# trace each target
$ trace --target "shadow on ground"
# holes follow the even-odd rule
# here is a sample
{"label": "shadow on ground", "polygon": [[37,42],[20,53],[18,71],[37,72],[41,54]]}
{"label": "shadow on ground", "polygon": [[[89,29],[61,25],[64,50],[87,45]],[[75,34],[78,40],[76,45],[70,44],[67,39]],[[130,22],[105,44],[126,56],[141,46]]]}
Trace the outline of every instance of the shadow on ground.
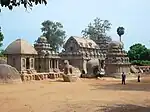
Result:
{"label": "shadow on ground", "polygon": [[94,89],[92,87],[92,90],[98,90],[98,89],[103,90],[101,89],[110,90],[117,90],[132,91],[150,91],[150,83],[141,83],[143,82],[139,83],[133,82],[134,83],[130,82],[126,83],[126,85],[121,85],[123,84],[116,82],[118,83],[114,83],[110,84],[108,81],[108,84],[102,85],[99,83],[94,84],[90,84],[90,86],[94,87]]}
{"label": "shadow on ground", "polygon": [[122,105],[108,106],[102,108],[104,109],[96,110],[96,112],[101,112],[99,111],[106,112],[150,112],[150,107],[145,107],[136,105],[129,104],[125,105]]}
{"label": "shadow on ground", "polygon": [[57,80],[52,80],[49,82],[64,82],[64,80],[59,79]]}

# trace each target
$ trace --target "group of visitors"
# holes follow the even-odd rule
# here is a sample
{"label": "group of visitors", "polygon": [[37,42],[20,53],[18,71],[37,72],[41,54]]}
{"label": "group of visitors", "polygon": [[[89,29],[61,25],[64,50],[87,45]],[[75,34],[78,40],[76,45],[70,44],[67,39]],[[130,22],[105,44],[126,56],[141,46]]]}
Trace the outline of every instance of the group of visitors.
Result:
{"label": "group of visitors", "polygon": [[[125,85],[126,83],[126,75],[123,71],[122,76],[122,84]],[[138,75],[138,82],[140,82],[140,72]]]}

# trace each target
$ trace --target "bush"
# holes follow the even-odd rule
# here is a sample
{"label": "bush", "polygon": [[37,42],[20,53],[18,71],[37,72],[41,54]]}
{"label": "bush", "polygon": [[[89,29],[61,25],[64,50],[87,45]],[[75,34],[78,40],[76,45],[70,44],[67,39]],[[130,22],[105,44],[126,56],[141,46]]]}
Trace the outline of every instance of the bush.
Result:
{"label": "bush", "polygon": [[150,66],[150,61],[146,60],[135,60],[131,61],[131,64],[135,65],[144,66]]}

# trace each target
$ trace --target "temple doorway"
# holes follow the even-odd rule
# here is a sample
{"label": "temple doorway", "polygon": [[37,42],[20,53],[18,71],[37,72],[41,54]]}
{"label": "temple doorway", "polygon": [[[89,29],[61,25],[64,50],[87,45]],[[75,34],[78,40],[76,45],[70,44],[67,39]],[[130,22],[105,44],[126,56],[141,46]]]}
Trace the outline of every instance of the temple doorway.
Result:
{"label": "temple doorway", "polygon": [[26,58],[26,69],[30,69],[30,58]]}

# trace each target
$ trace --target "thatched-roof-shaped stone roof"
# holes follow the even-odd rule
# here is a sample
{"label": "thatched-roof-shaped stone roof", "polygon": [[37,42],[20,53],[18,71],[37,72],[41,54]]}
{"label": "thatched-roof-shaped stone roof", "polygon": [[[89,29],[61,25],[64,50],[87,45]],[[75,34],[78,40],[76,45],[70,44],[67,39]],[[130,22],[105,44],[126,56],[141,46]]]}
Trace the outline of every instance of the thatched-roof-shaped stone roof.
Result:
{"label": "thatched-roof-shaped stone roof", "polygon": [[7,54],[37,54],[37,52],[33,46],[26,41],[22,39],[18,39],[14,41],[9,45],[8,46],[7,48],[6,48],[4,53]]}
{"label": "thatched-roof-shaped stone roof", "polygon": [[[91,48],[98,48],[98,46],[93,40],[86,38],[74,36],[71,36],[67,41],[65,45],[68,45],[66,44],[70,42],[70,40],[75,40],[80,47]],[[65,46],[64,45],[64,47],[65,47]]]}

